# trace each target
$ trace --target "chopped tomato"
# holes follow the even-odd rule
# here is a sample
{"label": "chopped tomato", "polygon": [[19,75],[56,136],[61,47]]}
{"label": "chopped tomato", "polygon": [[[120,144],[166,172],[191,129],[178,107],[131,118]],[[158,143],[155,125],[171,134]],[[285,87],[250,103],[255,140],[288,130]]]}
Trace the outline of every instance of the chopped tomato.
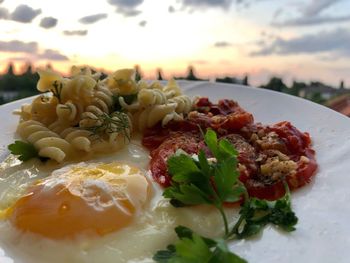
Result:
{"label": "chopped tomato", "polygon": [[195,135],[200,133],[198,125],[195,124],[186,120],[182,121],[170,122],[167,126],[163,127],[159,124],[151,128],[147,129],[144,133],[142,141],[142,144],[151,151],[157,148],[164,141],[168,138],[173,136],[180,132],[190,132],[194,134]]}
{"label": "chopped tomato", "polygon": [[[194,111],[190,112],[184,120],[179,122],[171,122],[165,127],[157,126],[144,132],[143,145],[151,150],[151,156],[150,169],[156,182],[165,187],[169,186],[171,182],[171,178],[167,171],[167,159],[179,149],[181,149],[190,154],[197,154],[199,149],[203,149],[209,157],[210,153],[206,147],[204,142],[200,139],[201,135],[200,129],[204,131],[208,128],[212,128],[217,132],[219,136],[223,136],[233,144],[239,153],[238,158],[240,166],[240,180],[246,187],[251,196],[263,199],[271,200],[275,200],[281,197],[285,194],[285,190],[282,179],[266,178],[260,174],[260,163],[259,158],[265,154],[265,151],[278,151],[282,154],[286,155],[297,164],[296,172],[288,174],[285,178],[291,190],[298,188],[308,183],[318,167],[315,158],[315,153],[311,148],[311,140],[309,134],[301,132],[289,122],[285,121],[269,126],[264,126],[261,124],[255,124],[252,114],[245,111],[235,102],[231,100],[220,100],[218,104],[213,104],[206,98],[199,98],[194,107]],[[263,130],[264,135],[273,132],[279,137],[268,139],[266,144],[262,147],[254,141],[250,141],[252,134],[256,134]]]}
{"label": "chopped tomato", "polygon": [[282,140],[286,143],[286,145],[291,153],[298,154],[303,154],[306,148],[310,145],[311,141],[310,137],[308,133],[302,133],[289,122],[285,121],[276,124],[271,127],[271,130],[277,133]]}
{"label": "chopped tomato", "polygon": [[199,143],[198,137],[190,133],[185,133],[179,132],[177,133],[173,133],[171,137],[166,140],[156,149],[150,152],[152,158],[150,164],[150,169],[152,173],[154,180],[162,186],[166,187],[170,186],[171,179],[168,173],[167,168],[167,161],[168,157],[174,154],[176,150],[181,149],[186,152],[190,154],[194,154],[198,152],[198,141]]}

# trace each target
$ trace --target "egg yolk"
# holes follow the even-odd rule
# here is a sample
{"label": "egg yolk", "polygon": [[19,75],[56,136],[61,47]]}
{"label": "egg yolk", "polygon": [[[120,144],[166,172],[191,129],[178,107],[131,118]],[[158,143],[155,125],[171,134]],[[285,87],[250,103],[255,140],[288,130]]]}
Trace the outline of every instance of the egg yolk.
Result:
{"label": "egg yolk", "polygon": [[13,225],[21,230],[30,232],[54,239],[74,238],[78,234],[89,234],[101,236],[125,227],[131,223],[134,217],[148,198],[149,191],[148,182],[140,169],[124,164],[113,163],[109,164],[88,165],[87,167],[74,166],[57,170],[50,176],[38,182],[29,189],[26,195],[22,197],[9,209],[8,216]]}

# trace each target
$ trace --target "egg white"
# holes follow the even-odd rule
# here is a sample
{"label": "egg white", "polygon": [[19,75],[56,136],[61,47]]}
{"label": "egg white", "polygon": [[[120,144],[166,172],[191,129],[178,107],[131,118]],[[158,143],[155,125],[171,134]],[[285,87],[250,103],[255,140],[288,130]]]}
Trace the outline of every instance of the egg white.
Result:
{"label": "egg white", "polygon": [[[213,207],[205,206],[200,206],[188,208],[174,208],[162,196],[162,189],[153,181],[148,168],[150,158],[147,150],[141,146],[140,140],[131,140],[129,145],[117,153],[107,156],[99,156],[88,162],[110,162],[114,161],[123,162],[136,166],[144,172],[152,186],[153,194],[151,200],[144,208],[141,214],[137,216],[131,224],[127,227],[102,237],[91,238],[81,237],[74,240],[52,240],[30,233],[24,233],[16,229],[6,220],[0,221],[0,247],[4,248],[8,256],[13,257],[15,263],[33,263],[50,262],[55,263],[68,262],[72,263],[113,262],[153,262],[152,257],[157,250],[165,249],[167,245],[175,242],[177,238],[173,228],[179,225],[184,225],[207,237],[216,237],[223,233],[223,225],[221,217]],[[52,172],[52,168],[45,166],[36,161],[20,164],[12,158],[0,165],[2,172],[0,179],[0,209],[10,206],[18,199],[27,187],[36,180],[47,176]],[[226,209],[231,222],[237,217],[237,209]]]}

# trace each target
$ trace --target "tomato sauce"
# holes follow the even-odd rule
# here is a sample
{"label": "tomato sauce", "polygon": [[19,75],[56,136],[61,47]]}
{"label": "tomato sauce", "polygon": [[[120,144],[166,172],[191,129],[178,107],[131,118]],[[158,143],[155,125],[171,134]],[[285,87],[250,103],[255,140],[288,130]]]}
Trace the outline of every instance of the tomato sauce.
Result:
{"label": "tomato sauce", "polygon": [[[291,190],[301,187],[309,182],[317,169],[317,163],[315,157],[315,152],[311,147],[311,139],[308,133],[301,132],[288,121],[280,122],[273,125],[265,126],[259,123],[254,123],[253,115],[240,107],[237,102],[230,100],[221,100],[216,104],[211,103],[208,98],[199,98],[195,104],[192,111],[181,122],[172,122],[164,127],[159,125],[145,131],[142,142],[151,152],[150,170],[155,181],[165,188],[171,185],[171,177],[167,171],[167,159],[179,149],[191,154],[197,154],[201,148],[208,153],[201,134],[208,128],[215,130],[219,136],[228,140],[233,144],[239,153],[238,157],[240,172],[240,179],[245,185],[250,195],[261,199],[276,200],[285,194],[283,179],[287,182]],[[279,178],[267,177],[261,171],[261,163],[271,158],[270,154],[276,154],[272,158],[283,158],[293,161],[296,165],[296,170]]]}

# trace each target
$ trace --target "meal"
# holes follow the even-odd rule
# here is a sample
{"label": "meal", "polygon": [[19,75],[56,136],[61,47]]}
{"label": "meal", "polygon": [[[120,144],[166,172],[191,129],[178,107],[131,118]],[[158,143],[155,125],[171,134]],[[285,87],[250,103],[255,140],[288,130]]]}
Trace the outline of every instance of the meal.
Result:
{"label": "meal", "polygon": [[253,115],[242,108],[233,100],[223,99],[215,103],[204,97],[191,98],[184,94],[176,82],[170,79],[166,85],[157,82],[135,81],[133,69],[122,69],[108,75],[85,68],[73,67],[69,78],[51,71],[39,71],[40,78],[37,87],[42,94],[16,112],[20,119],[17,129],[18,140],[7,146],[12,154],[1,164],[0,197],[0,244],[15,254],[27,255],[34,262],[187,262],[247,262],[234,253],[235,240],[256,236],[269,223],[286,232],[294,231],[298,220],[292,209],[290,191],[307,184],[315,173],[317,165],[309,134],[300,131],[287,121],[269,125],[254,122]]}

